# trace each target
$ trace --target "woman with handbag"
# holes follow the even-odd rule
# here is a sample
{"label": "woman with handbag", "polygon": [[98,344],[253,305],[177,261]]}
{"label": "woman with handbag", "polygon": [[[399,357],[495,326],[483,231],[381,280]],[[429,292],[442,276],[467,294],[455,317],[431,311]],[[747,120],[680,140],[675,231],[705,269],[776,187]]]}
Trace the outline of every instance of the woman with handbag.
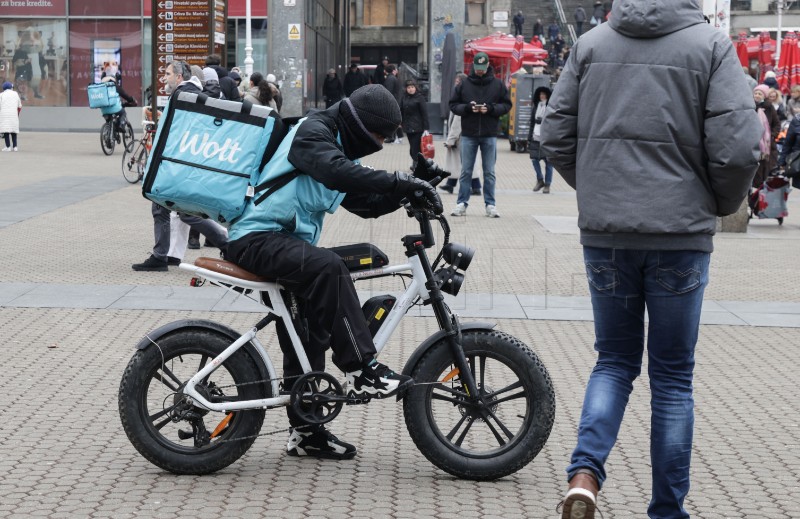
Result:
{"label": "woman with handbag", "polygon": [[420,144],[423,133],[428,131],[429,127],[426,102],[424,97],[417,89],[416,83],[412,80],[407,80],[405,88],[405,93],[400,101],[400,107],[402,119],[402,129],[407,135],[410,148],[410,155],[412,159],[412,170],[421,150]]}
{"label": "woman with handbag", "polygon": [[755,108],[764,127],[764,134],[761,145],[761,156],[758,168],[754,177],[752,186],[759,189],[769,175],[769,172],[777,167],[778,157],[776,139],[780,131],[780,121],[776,111],[767,98],[770,88],[762,84],[755,87],[754,91]]}
{"label": "woman with handbag", "polygon": [[[529,153],[537,178],[537,182],[533,189],[534,193],[542,190],[544,194],[550,193],[550,186],[552,181],[553,171],[553,167],[549,162],[545,156],[541,155],[540,150],[540,128],[551,93],[550,89],[546,87],[540,87],[535,90],[533,98],[534,102],[531,112],[532,116],[529,127],[528,141]],[[543,177],[540,162],[543,160],[545,164],[545,173]]]}

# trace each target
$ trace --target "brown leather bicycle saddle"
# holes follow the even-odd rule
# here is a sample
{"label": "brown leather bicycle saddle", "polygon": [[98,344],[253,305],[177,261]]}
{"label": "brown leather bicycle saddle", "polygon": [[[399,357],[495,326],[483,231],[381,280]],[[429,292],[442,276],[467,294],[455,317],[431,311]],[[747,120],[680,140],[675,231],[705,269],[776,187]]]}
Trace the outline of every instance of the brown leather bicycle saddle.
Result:
{"label": "brown leather bicycle saddle", "polygon": [[270,280],[252,273],[231,262],[217,258],[201,257],[194,262],[195,266],[226,275],[253,282],[269,282]]}

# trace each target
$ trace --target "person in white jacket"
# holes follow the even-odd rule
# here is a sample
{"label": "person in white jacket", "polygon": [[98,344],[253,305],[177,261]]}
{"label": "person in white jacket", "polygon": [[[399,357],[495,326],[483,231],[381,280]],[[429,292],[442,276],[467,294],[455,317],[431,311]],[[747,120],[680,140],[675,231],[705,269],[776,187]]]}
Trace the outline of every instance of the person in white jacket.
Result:
{"label": "person in white jacket", "polygon": [[13,89],[13,84],[7,81],[2,84],[3,91],[0,94],[0,133],[4,134],[5,146],[1,151],[18,151],[17,142],[17,136],[19,132],[19,116],[22,106],[20,96]]}

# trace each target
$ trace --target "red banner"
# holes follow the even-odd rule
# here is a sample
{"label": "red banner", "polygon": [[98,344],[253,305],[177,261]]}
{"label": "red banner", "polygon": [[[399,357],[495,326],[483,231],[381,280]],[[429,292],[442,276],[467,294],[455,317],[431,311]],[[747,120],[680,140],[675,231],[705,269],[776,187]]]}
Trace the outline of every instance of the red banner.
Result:
{"label": "red banner", "polygon": [[66,4],[66,0],[0,0],[0,13],[4,16],[65,16],[67,13]]}

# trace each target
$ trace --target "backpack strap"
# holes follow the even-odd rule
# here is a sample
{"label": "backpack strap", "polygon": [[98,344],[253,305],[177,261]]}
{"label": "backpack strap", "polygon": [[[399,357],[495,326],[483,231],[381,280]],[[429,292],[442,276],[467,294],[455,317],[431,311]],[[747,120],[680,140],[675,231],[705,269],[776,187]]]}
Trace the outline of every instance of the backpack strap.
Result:
{"label": "backpack strap", "polygon": [[[253,188],[254,195],[262,191],[267,191],[253,202],[255,205],[259,205],[270,196],[296,178],[301,174],[299,170],[295,169],[290,172],[259,184]],[[337,127],[334,125],[333,129],[338,143],[340,138]]]}

